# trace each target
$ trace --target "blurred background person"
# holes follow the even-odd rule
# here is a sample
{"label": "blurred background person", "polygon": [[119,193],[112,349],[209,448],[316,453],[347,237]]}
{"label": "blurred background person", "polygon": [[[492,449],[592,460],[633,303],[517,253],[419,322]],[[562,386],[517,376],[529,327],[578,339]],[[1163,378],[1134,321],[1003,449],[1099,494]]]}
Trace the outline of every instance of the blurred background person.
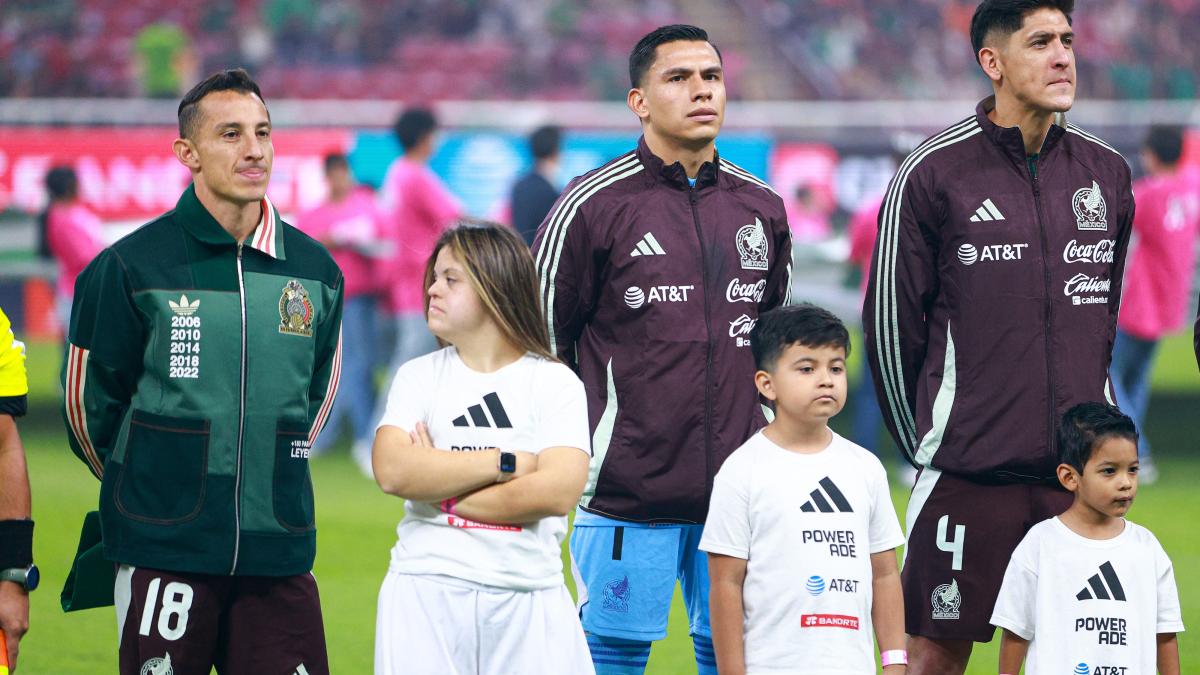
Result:
{"label": "blurred background person", "polygon": [[341,437],[344,423],[348,422],[353,444],[352,455],[360,467],[370,467],[375,400],[374,369],[378,356],[376,315],[380,288],[375,267],[392,242],[380,241],[385,225],[374,194],[369,188],[356,184],[345,153],[331,153],[324,158],[324,173],[328,189],[327,202],[297,218],[297,227],[326,246],[344,274],[344,303],[342,324],[343,364],[339,393],[324,432],[313,451],[320,454]]}
{"label": "blurred background person", "polygon": [[557,199],[560,193],[557,180],[562,132],[560,127],[553,125],[538,127],[529,137],[529,146],[534,159],[534,166],[513,185],[510,198],[511,220],[514,228],[528,244],[532,245],[537,229]]}
{"label": "blurred background person", "polygon": [[78,179],[74,169],[66,166],[56,166],[47,173],[45,183],[49,201],[48,206],[41,216],[50,253],[57,263],[56,300],[56,313],[64,333],[69,326],[70,310],[77,276],[105,246],[102,236],[102,222],[79,198]]}
{"label": "blurred background person", "polygon": [[387,218],[387,236],[394,245],[393,256],[386,261],[385,305],[395,326],[394,347],[390,372],[394,372],[405,362],[436,349],[438,343],[426,325],[423,302],[423,267],[441,233],[463,215],[463,207],[442,181],[427,165],[436,148],[437,120],[431,110],[411,107],[401,114],[394,125],[394,131],[403,152],[389,167],[383,183],[380,199]]}
{"label": "blurred background person", "polygon": [[[1145,420],[1150,398],[1150,377],[1160,338],[1184,329],[1190,306],[1198,222],[1200,218],[1200,178],[1195,169],[1181,166],[1184,141],[1183,128],[1169,126],[1154,126],[1148,132],[1141,151],[1141,162],[1147,174],[1133,185],[1136,202],[1132,242],[1125,274],[1125,280],[1110,370],[1119,405],[1142,431],[1139,438],[1140,479],[1143,484],[1153,483],[1159,476],[1151,457],[1151,449]],[[1067,254],[1089,258],[1112,255],[1112,248],[1092,251],[1081,249]]]}

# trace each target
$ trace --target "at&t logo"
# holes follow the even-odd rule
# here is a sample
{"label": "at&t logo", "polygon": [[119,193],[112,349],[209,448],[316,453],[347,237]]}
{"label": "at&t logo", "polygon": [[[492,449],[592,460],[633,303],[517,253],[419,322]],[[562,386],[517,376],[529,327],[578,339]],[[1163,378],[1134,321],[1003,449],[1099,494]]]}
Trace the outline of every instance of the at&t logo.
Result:
{"label": "at&t logo", "polygon": [[694,285],[663,285],[649,287],[647,292],[636,286],[629,287],[624,294],[625,303],[632,309],[637,309],[646,304],[666,302],[687,302],[689,298],[689,292],[694,290]]}
{"label": "at&t logo", "polygon": [[818,596],[824,592],[825,588],[825,583],[822,577],[815,575],[811,575],[806,582],[806,589],[811,596]]}
{"label": "at&t logo", "polygon": [[971,266],[977,262],[993,261],[1010,261],[1023,259],[1023,251],[1028,248],[1029,243],[985,245],[979,248],[969,243],[964,243],[958,248],[957,255],[961,263],[967,266]]}

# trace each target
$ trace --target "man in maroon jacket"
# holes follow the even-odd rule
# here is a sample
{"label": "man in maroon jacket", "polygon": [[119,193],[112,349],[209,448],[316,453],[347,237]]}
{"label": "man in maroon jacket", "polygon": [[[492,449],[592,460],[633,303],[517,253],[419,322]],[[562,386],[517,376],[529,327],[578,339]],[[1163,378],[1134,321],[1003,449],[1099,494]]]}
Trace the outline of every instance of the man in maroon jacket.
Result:
{"label": "man in maroon jacket", "polygon": [[975,114],[925,142],[902,164],[885,197],[864,312],[866,349],[889,429],[920,471],[908,509],[908,542],[903,576],[911,674],[963,673],[974,642],[992,639],[991,612],[1010,554],[1030,526],[1067,508],[1071,499],[1055,482],[1055,423],[1072,404],[1112,397],[1107,380],[1124,261],[1134,210],[1128,165],[1113,148],[1060,117],[1073,105],[1076,73],[1070,17],[1072,0],[984,0],[973,16],[971,34],[977,57],[996,94],[980,103]]}
{"label": "man in maroon jacket", "polygon": [[762,181],[719,156],[714,145],[725,113],[725,91],[721,57],[703,30],[692,26],[663,26],[644,37],[631,53],[628,105],[641,121],[643,136],[636,149],[571,182],[541,227],[534,243],[547,321],[557,355],[578,371],[587,388],[594,456],[571,542],[584,626],[599,674],[643,671],[652,641],[663,638],[676,579],[682,581],[700,673],[716,673],[708,617],[708,566],[697,548],[715,474],[726,457],[766,422],[754,384],[749,334],[760,312],[786,303],[790,285],[791,245],[782,199]]}

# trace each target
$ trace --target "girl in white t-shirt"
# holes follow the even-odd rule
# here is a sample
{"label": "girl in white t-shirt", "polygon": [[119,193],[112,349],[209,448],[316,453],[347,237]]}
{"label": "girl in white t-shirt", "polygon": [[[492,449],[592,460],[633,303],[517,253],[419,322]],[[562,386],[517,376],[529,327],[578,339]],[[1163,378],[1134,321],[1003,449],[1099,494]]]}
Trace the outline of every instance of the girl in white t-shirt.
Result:
{"label": "girl in white t-shirt", "polygon": [[536,269],[528,249],[516,234],[501,225],[459,226],[441,235],[425,271],[426,320],[444,349],[403,364],[395,375],[373,449],[374,477],[384,491],[408,500],[378,602],[375,673],[594,673],[583,630],[563,581],[560,547],[567,531],[567,515],[580,498],[588,471],[590,440],[584,388],[575,374],[553,358],[540,308]]}

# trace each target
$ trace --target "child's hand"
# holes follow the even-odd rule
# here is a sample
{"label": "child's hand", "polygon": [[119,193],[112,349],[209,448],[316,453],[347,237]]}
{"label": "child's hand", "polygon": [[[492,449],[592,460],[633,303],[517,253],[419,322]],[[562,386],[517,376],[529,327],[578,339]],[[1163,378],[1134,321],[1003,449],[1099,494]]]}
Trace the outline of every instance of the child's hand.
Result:
{"label": "child's hand", "polygon": [[427,448],[435,448],[429,434],[428,428],[424,422],[417,422],[415,430],[410,432],[410,437],[414,445]]}

